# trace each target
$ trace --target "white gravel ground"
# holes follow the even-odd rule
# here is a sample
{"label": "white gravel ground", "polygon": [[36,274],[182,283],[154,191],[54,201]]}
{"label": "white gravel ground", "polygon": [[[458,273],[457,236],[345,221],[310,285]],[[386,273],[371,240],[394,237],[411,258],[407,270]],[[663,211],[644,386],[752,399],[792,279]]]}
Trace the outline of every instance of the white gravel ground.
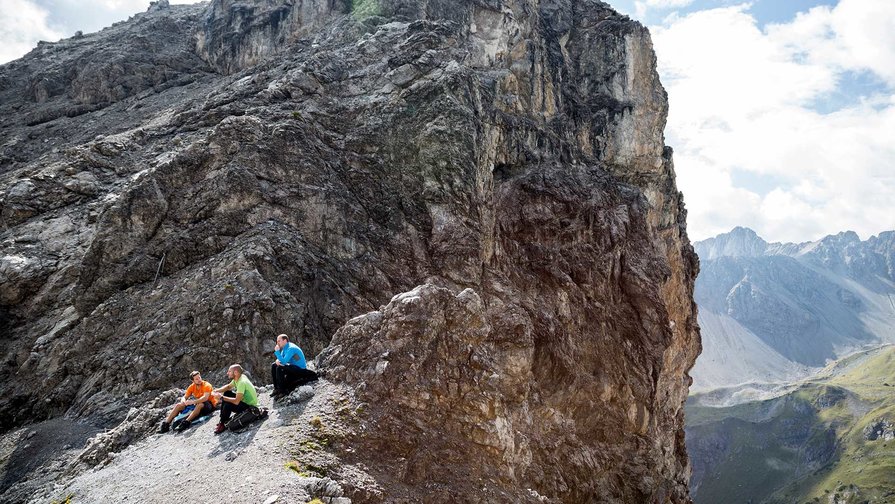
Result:
{"label": "white gravel ground", "polygon": [[305,503],[315,497],[322,497],[325,502],[339,504],[351,502],[346,498],[341,498],[341,488],[332,480],[289,468],[287,463],[322,465],[321,459],[332,458],[328,453],[305,450],[321,417],[331,417],[334,404],[344,403],[344,398],[338,388],[322,380],[315,385],[315,396],[296,404],[274,404],[266,391],[259,393],[260,406],[270,408],[269,418],[240,433],[226,432],[218,436],[213,433],[220,412],[215,413],[213,418],[182,433],[155,434],[124,449],[104,465],[83,473],[67,483],[57,483],[45,492],[34,496],[30,502],[45,504],[53,500],[63,501],[70,495],[73,503],[106,503],[129,502],[152,503]]}

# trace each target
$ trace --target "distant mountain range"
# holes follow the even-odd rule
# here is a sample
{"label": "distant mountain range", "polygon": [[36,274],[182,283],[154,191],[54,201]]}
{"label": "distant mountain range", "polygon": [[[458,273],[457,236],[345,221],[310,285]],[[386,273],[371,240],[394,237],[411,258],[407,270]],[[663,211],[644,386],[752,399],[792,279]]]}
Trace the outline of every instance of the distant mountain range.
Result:
{"label": "distant mountain range", "polygon": [[830,361],[860,349],[895,341],[895,232],[887,231],[862,242],[856,233],[848,231],[806,243],[768,243],[750,229],[738,227],[730,232],[696,243],[695,248],[702,265],[695,289],[704,349],[691,373],[694,379],[691,391],[697,393],[725,387],[733,388],[791,381],[807,376]]}

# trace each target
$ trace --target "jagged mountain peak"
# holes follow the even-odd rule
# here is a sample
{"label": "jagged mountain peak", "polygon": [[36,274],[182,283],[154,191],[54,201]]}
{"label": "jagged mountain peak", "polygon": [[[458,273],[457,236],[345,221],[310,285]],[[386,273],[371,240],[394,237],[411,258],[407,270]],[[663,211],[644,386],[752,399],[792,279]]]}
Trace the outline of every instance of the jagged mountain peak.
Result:
{"label": "jagged mountain peak", "polygon": [[750,228],[737,226],[729,232],[704,240],[695,243],[694,247],[698,256],[703,260],[708,260],[726,256],[739,257],[751,257],[763,255],[767,249],[768,243],[760,237]]}
{"label": "jagged mountain peak", "polygon": [[[804,366],[817,367],[848,352],[865,346],[895,341],[895,303],[895,233],[888,231],[864,241],[853,230],[832,234],[812,242],[766,244],[762,253],[743,253],[762,249],[763,241],[754,232],[741,228],[694,245],[702,261],[695,292],[704,339],[704,353],[694,369],[695,388],[704,390],[723,385],[737,385],[750,381],[773,381],[789,379],[807,372]],[[753,372],[743,372],[725,364],[735,354],[740,365],[747,361]]]}

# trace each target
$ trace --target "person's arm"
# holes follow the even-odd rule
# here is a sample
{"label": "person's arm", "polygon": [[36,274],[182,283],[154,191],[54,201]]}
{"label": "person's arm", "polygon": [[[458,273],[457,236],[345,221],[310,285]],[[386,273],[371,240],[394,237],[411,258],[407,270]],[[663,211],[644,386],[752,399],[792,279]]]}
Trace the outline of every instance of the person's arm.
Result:
{"label": "person's arm", "polygon": [[198,405],[206,401],[210,398],[211,393],[209,392],[205,392],[201,397],[193,400],[192,403],[196,405]]}
{"label": "person's arm", "polygon": [[[244,395],[244,384],[240,382],[235,385],[236,392],[235,397],[221,396],[220,399],[227,402],[234,404],[238,404],[241,402]],[[234,387],[232,382],[228,385],[228,389],[233,389]]]}
{"label": "person's arm", "polygon": [[228,391],[232,389],[233,385],[232,382],[224,386],[216,389],[214,389],[212,393],[217,394],[223,393]]}
{"label": "person's arm", "polygon": [[302,368],[306,367],[306,363],[305,358],[303,352],[299,346],[293,344],[290,344],[288,349],[283,352],[287,354],[286,363],[292,365]]}
{"label": "person's arm", "polygon": [[275,363],[278,365],[282,365],[288,363],[285,357],[285,350],[276,346],[274,352],[276,359]]}
{"label": "person's arm", "polygon": [[297,347],[290,344],[288,347],[284,348],[282,352],[283,356],[281,360],[284,364],[289,365],[297,365],[297,362],[292,361],[297,358],[296,351]]}

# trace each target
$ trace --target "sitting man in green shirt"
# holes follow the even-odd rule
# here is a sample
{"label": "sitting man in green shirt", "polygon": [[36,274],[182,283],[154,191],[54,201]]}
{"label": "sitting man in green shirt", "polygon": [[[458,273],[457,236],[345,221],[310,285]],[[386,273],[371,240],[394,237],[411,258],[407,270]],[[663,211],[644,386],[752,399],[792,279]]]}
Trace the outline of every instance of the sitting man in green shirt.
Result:
{"label": "sitting man in green shirt", "polygon": [[213,396],[222,400],[222,405],[220,417],[220,421],[216,427],[215,434],[220,434],[226,430],[226,424],[229,420],[232,414],[241,412],[251,407],[257,407],[258,403],[257,393],[254,386],[248,378],[244,375],[244,371],[241,365],[237,364],[233,364],[228,368],[227,375],[232,381],[228,384],[213,391]]}

